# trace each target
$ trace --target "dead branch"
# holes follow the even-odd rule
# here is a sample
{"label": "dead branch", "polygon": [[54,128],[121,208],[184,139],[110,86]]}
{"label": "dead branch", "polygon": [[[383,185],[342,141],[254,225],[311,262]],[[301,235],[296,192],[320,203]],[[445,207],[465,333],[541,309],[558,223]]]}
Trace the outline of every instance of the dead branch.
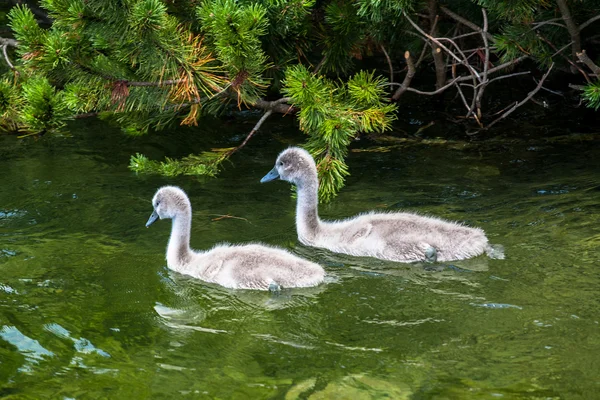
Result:
{"label": "dead branch", "polygon": [[[403,54],[406,60],[408,70],[406,75],[402,83],[393,95],[392,98],[393,101],[397,101],[404,92],[409,89],[410,84],[416,72],[415,66],[409,51],[407,51]],[[390,84],[394,84],[391,81]]]}
{"label": "dead branch", "polygon": [[242,148],[243,148],[250,139],[258,130],[261,126],[266,120],[273,112],[272,110],[268,110],[263,115],[241,144],[226,153],[226,157],[228,157]]}
{"label": "dead branch", "polygon": [[[488,21],[487,14],[484,8],[482,8],[482,12],[484,21],[483,29],[481,34],[484,45],[485,52],[484,61],[483,74],[482,81],[483,85],[478,89],[479,85],[474,88],[474,96],[475,100],[474,107],[476,107],[478,120],[482,119],[481,118],[481,101],[486,88],[488,83],[488,77],[490,57],[490,52],[487,34],[488,28]],[[471,112],[474,110],[470,110]]]}
{"label": "dead branch", "polygon": [[589,57],[586,52],[586,50],[582,50],[582,51],[576,54],[580,62],[584,63],[597,77],[600,77],[600,67],[595,64]]}
{"label": "dead branch", "polygon": [[572,70],[576,70],[580,72],[584,77],[588,83],[592,82],[586,72],[573,62],[570,58],[565,56],[562,53],[561,55],[562,49],[558,50],[555,45],[537,31],[537,36],[549,45],[554,51],[555,49],[555,54],[559,55],[567,61],[571,66]]}
{"label": "dead branch", "polygon": [[600,20],[600,14],[591,18],[579,26],[579,31],[583,30],[585,28],[594,22],[598,20]]}
{"label": "dead branch", "polygon": [[4,38],[0,37],[0,45],[5,45],[13,47],[18,47],[18,41],[14,39],[10,38]]}
{"label": "dead branch", "polygon": [[453,12],[445,7],[443,6],[439,8],[447,15],[458,22],[472,29],[477,32],[482,33],[480,34],[485,35],[488,40],[493,40],[493,36],[486,30],[485,31],[476,24]]}
{"label": "dead branch", "polygon": [[11,70],[15,71],[15,68],[10,59],[8,55],[7,50],[8,45],[6,44],[5,43],[2,47],[3,54],[6,62]]}
{"label": "dead branch", "polygon": [[[284,103],[288,103],[291,102],[291,98],[286,97],[273,101],[267,101],[260,99],[260,102],[265,106],[266,111],[240,145],[232,149],[226,153],[226,157],[230,156],[245,146],[249,140],[253,137],[260,128],[265,121],[270,117],[275,109],[281,106],[285,107]],[[293,106],[287,106],[288,110]]]}
{"label": "dead branch", "polygon": [[425,37],[436,44],[443,49],[453,58],[468,69],[477,76],[480,75],[475,71],[474,71],[473,67],[463,60],[462,60],[451,51],[443,44],[439,40],[445,40],[449,41],[457,47],[455,43],[451,39],[445,38],[436,38],[428,34],[421,29],[404,11],[403,14],[405,17],[414,28]]}
{"label": "dead branch", "polygon": [[394,82],[394,78],[393,65],[391,60],[383,44],[381,44],[380,47],[385,56],[389,67],[390,75],[390,83],[392,83]]}
{"label": "dead branch", "polygon": [[296,112],[296,108],[293,106],[285,103],[291,102],[291,98],[285,97],[272,102],[260,99],[259,99],[252,105],[256,108],[266,110],[272,110],[272,111],[284,114],[292,113]]}
{"label": "dead branch", "polygon": [[175,85],[180,83],[184,81],[183,79],[176,79],[172,80],[166,80],[158,82],[145,82],[127,81],[123,81],[127,86],[144,87],[159,87],[164,86]]}
{"label": "dead branch", "polygon": [[487,127],[489,129],[499,121],[505,118],[513,112],[532,98],[542,87],[543,83],[546,79],[550,73],[554,66],[554,63],[552,63],[548,70],[542,77],[538,83],[535,89],[530,92],[525,99],[517,103],[503,114],[499,117],[490,123]]}
{"label": "dead branch", "polygon": [[532,25],[532,29],[537,29],[545,25],[552,25],[561,27],[566,29],[566,26],[555,21],[559,21],[563,19],[561,18],[555,18],[553,19],[552,19],[536,23],[535,22],[530,25]]}
{"label": "dead branch", "polygon": [[575,22],[572,16],[569,8],[565,0],[556,0],[557,4],[570,36],[573,43],[572,48],[572,59],[575,59],[577,53],[581,52],[581,44],[580,29]]}
{"label": "dead branch", "polygon": [[323,57],[320,61],[315,67],[313,71],[313,74],[317,74],[320,70],[324,64],[326,60],[326,56],[323,56]]}

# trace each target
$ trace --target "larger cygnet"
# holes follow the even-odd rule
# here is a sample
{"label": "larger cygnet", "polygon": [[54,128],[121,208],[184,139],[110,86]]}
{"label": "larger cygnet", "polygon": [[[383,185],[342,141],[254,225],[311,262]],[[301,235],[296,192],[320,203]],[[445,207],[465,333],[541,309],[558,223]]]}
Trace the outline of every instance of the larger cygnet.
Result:
{"label": "larger cygnet", "polygon": [[483,230],[436,218],[423,216],[412,213],[367,213],[339,221],[322,221],[318,215],[318,190],[319,184],[316,165],[311,155],[301,148],[292,147],[283,151],[277,158],[275,166],[260,182],[266,182],[281,178],[297,186],[297,200],[296,223],[298,239],[305,245],[323,248],[336,252],[357,256],[368,256],[386,260],[401,262],[430,261],[446,261],[466,259],[486,253],[492,258],[503,258],[502,252],[491,247]]}

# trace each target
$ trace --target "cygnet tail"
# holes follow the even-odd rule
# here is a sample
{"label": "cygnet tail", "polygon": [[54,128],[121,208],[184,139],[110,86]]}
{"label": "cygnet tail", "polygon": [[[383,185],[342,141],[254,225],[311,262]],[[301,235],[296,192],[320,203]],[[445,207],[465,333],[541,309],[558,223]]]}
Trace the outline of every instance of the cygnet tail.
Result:
{"label": "cygnet tail", "polygon": [[486,249],[485,251],[489,258],[494,259],[505,259],[505,257],[504,246],[500,244],[489,244]]}

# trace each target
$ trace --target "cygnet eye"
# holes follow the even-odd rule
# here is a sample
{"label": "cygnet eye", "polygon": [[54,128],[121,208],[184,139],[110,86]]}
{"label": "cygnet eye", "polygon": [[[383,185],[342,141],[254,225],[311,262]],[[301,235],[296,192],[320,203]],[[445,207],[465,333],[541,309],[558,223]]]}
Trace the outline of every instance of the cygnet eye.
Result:
{"label": "cygnet eye", "polygon": [[281,160],[278,164],[279,166],[283,166],[284,164]]}

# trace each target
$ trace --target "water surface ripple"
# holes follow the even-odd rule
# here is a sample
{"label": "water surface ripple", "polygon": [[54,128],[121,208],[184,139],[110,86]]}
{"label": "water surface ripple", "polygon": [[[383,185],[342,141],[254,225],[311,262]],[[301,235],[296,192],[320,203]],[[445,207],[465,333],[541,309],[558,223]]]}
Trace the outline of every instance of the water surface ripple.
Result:
{"label": "water surface ripple", "polygon": [[[199,131],[169,132],[131,139],[98,121],[73,126],[73,137],[20,142],[14,137],[0,136],[0,144],[10,156],[0,160],[3,184],[0,193],[0,398],[115,399],[168,398],[257,398],[532,399],[592,399],[600,390],[600,242],[599,217],[600,148],[598,141],[538,145],[510,143],[499,149],[414,146],[383,153],[351,152],[348,161],[352,175],[334,203],[320,207],[322,218],[341,218],[366,210],[410,210],[465,222],[486,229],[492,242],[504,245],[506,260],[479,258],[455,263],[406,265],[340,255],[299,245],[294,232],[294,203],[287,183],[258,184],[285,144],[259,135],[214,179],[137,176],[126,169],[129,155],[141,151],[154,158],[181,156],[211,148],[231,146],[227,138],[249,127],[209,124]],[[220,241],[238,242],[261,241],[284,248],[326,266],[328,283],[312,289],[283,290],[281,294],[231,290],[178,275],[167,269],[163,257],[171,225],[163,220],[146,230],[153,192],[163,184],[177,184],[189,193],[194,210],[191,246],[202,250]],[[276,137],[288,137],[294,126],[269,125]]]}

